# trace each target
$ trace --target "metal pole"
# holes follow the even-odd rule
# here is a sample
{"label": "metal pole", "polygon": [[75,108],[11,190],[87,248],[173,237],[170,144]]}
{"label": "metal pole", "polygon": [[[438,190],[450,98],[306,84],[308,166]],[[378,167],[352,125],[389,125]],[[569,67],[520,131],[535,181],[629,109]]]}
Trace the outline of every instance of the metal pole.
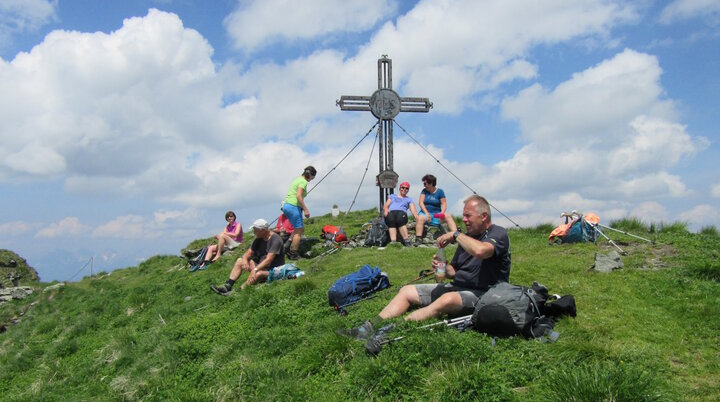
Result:
{"label": "metal pole", "polygon": [[603,233],[597,225],[592,225],[599,234],[603,236],[606,240],[608,240],[610,244],[611,244],[619,250],[623,255],[627,255],[627,253],[621,248],[612,240]]}
{"label": "metal pole", "polygon": [[654,243],[654,242],[650,240],[627,232],[607,226],[600,224],[597,225],[600,226],[606,229],[609,229],[626,235],[646,241],[650,243]]}

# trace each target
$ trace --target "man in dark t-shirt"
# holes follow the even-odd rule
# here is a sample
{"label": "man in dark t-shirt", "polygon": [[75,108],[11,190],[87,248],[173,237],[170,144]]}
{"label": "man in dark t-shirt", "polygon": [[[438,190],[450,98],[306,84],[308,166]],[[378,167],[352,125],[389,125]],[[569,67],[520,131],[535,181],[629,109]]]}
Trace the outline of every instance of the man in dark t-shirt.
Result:
{"label": "man in dark t-shirt", "polygon": [[252,285],[266,281],[270,270],[275,267],[280,266],[285,264],[285,259],[282,240],[278,234],[270,230],[268,222],[262,219],[257,219],[252,226],[255,238],[250,248],[235,263],[228,279],[225,284],[218,286],[211,284],[210,288],[215,292],[222,295],[227,295],[231,291],[234,284],[242,274],[243,270],[249,272],[249,277],[241,287],[241,291],[248,285]]}
{"label": "man in dark t-shirt", "polygon": [[[367,339],[373,336],[375,330],[384,320],[400,316],[414,306],[420,307],[405,317],[406,321],[422,320],[447,314],[459,316],[472,314],[476,302],[488,288],[499,282],[508,282],[511,265],[510,246],[507,231],[502,227],[492,224],[489,204],[485,198],[477,195],[472,195],[466,199],[463,211],[463,222],[466,227],[466,233],[459,232],[451,217],[446,213],[446,220],[451,230],[437,239],[438,246],[443,248],[451,243],[456,242],[458,247],[450,263],[446,267],[446,276],[453,279],[451,283],[409,285],[402,287],[398,293],[379,314],[359,327],[344,331],[344,334],[361,339]],[[438,261],[435,257],[432,262],[433,268],[437,268]]]}

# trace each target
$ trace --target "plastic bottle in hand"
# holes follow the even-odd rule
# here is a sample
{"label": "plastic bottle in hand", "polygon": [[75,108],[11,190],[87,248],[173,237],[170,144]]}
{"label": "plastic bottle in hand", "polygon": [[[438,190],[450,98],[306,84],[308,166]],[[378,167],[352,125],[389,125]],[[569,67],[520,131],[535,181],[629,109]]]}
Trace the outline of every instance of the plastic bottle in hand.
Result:
{"label": "plastic bottle in hand", "polygon": [[437,260],[435,272],[435,282],[439,283],[443,282],[446,276],[446,269],[447,261],[444,248],[438,248],[436,255],[436,260]]}

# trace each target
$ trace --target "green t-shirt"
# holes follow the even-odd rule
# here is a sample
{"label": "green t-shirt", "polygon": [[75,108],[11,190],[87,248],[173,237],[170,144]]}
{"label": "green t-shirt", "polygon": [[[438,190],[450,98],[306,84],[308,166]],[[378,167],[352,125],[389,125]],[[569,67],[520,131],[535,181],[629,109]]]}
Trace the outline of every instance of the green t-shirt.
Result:
{"label": "green t-shirt", "polygon": [[302,195],[303,193],[303,199],[307,194],[307,190],[306,192],[308,182],[303,176],[299,176],[291,183],[290,188],[286,197],[285,202],[286,203],[296,206],[298,205],[297,193],[298,187],[303,189]]}

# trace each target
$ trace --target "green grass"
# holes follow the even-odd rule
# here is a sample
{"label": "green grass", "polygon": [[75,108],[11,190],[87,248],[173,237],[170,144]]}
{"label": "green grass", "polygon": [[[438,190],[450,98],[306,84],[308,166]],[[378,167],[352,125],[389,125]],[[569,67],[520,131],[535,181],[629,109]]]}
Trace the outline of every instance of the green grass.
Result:
{"label": "green grass", "polygon": [[[206,271],[189,273],[182,269],[183,259],[177,256],[156,256],[137,266],[90,278],[2,307],[26,313],[0,337],[0,400],[7,401],[88,401],[245,400],[278,401],[412,400],[425,401],[711,401],[720,400],[720,361],[717,346],[720,342],[720,237],[711,233],[691,234],[680,224],[662,224],[663,231],[624,225],[620,229],[653,237],[654,246],[619,233],[607,233],[627,250],[624,269],[605,275],[588,271],[596,252],[612,250],[608,243],[549,246],[546,240],[552,225],[510,230],[513,264],[510,278],[513,283],[529,285],[535,280],[547,285],[551,292],[576,296],[579,316],[562,320],[555,326],[561,337],[554,344],[521,339],[499,339],[494,347],[488,336],[472,331],[460,332],[443,326],[406,331],[407,338],[387,346],[377,358],[366,357],[362,343],[335,335],[335,329],[353,326],[378,313],[401,285],[428,267],[434,249],[389,247],[384,250],[362,248],[339,251],[325,257],[298,261],[308,275],[300,279],[256,286],[224,298],[209,291],[208,284],[223,282],[242,249],[228,253]],[[335,280],[365,264],[378,266],[389,274],[394,287],[350,308],[347,316],[338,316],[327,304],[327,290]],[[375,214],[370,210],[349,215],[343,227],[353,236]],[[307,237],[317,237],[324,224],[340,225],[342,217],[313,217],[306,231]],[[188,244],[189,249],[206,244],[204,240]]]}

